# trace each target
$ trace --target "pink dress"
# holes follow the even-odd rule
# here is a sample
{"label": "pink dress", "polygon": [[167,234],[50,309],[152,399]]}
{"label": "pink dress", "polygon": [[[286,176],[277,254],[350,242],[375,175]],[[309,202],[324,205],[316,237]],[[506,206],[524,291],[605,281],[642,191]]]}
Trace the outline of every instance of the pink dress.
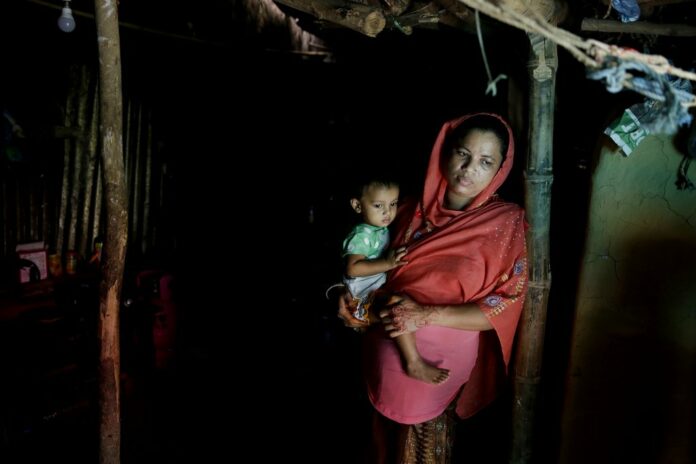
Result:
{"label": "pink dress", "polygon": [[449,369],[450,373],[448,380],[438,385],[433,385],[407,376],[402,367],[400,354],[394,342],[381,330],[374,330],[368,336],[372,338],[370,345],[377,350],[372,354],[377,357],[370,366],[384,370],[381,375],[373,369],[368,375],[372,381],[368,381],[368,396],[375,408],[384,416],[402,424],[414,424],[424,422],[440,415],[445,407],[455,399],[462,385],[466,383],[476,362],[479,336],[479,331],[468,331],[432,326],[417,331],[417,347],[425,361],[438,367]]}

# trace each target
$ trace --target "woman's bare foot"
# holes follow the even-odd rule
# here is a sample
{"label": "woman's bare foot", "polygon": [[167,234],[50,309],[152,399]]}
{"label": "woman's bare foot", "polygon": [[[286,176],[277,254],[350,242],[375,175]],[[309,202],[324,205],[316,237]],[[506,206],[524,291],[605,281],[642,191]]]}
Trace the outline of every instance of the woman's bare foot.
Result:
{"label": "woman's bare foot", "polygon": [[449,375],[449,370],[436,367],[431,365],[420,359],[406,362],[406,372],[408,376],[428,383],[439,384],[448,379]]}

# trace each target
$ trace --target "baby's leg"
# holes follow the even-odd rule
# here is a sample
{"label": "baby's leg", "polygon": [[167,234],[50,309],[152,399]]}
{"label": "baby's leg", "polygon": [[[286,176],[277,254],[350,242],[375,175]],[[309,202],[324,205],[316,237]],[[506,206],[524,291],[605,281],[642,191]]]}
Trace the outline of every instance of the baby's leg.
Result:
{"label": "baby's leg", "polygon": [[395,338],[395,341],[402,355],[406,372],[410,377],[430,383],[438,384],[446,380],[449,375],[449,370],[436,367],[425,362],[421,357],[417,349],[415,335],[412,333],[405,333]]}

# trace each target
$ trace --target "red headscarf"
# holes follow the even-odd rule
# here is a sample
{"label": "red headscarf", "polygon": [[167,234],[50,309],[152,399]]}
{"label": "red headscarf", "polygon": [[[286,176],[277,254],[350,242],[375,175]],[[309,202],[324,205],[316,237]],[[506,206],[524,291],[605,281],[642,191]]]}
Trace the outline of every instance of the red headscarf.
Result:
{"label": "red headscarf", "polygon": [[[399,219],[393,245],[408,247],[407,264],[391,271],[385,290],[407,294],[422,304],[452,304],[477,303],[495,330],[481,332],[479,343],[479,354],[475,368],[458,401],[457,411],[462,418],[471,415],[494,398],[497,384],[509,361],[515,332],[523,304],[527,281],[524,211],[519,206],[499,200],[495,193],[511,171],[514,155],[513,135],[510,126],[497,114],[479,113],[462,117],[445,123],[438,136],[432,151],[421,200],[415,207],[405,208]],[[442,172],[445,142],[451,132],[466,120],[484,114],[497,119],[507,128],[509,142],[503,163],[489,185],[462,211],[446,209],[443,204],[448,183]]]}

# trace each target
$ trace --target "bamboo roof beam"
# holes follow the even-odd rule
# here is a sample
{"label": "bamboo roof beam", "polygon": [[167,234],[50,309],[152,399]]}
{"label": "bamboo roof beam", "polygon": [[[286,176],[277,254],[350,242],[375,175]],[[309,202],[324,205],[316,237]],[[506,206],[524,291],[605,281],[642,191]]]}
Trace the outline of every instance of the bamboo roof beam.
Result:
{"label": "bamboo roof beam", "polygon": [[626,23],[610,20],[587,18],[583,18],[581,25],[581,30],[585,31],[602,32],[611,32],[667,36],[674,37],[696,37],[696,26],[681,24],[660,24],[641,21]]}
{"label": "bamboo roof beam", "polygon": [[313,15],[318,19],[328,21],[346,27],[371,37],[375,37],[386,27],[386,20],[381,7],[350,3],[334,0],[274,0],[278,3],[288,6],[292,8]]}

